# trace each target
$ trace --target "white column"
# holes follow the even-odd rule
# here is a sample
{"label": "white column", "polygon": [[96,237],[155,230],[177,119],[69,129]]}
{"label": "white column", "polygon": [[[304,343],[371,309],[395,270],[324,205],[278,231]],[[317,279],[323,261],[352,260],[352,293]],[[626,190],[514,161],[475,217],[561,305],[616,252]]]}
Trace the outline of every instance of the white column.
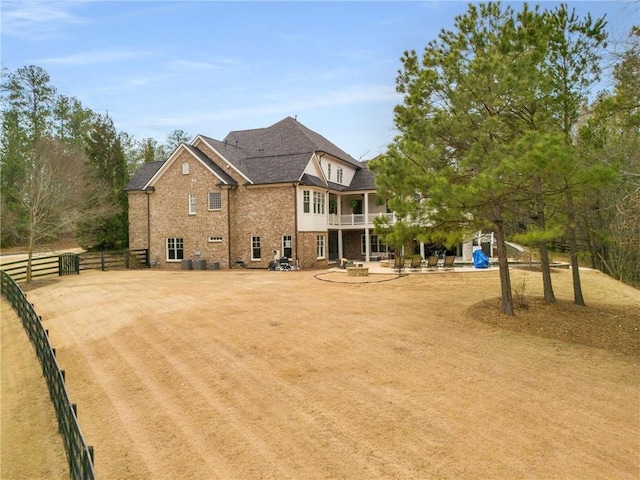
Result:
{"label": "white column", "polygon": [[339,228],[338,233],[338,257],[339,257],[338,262],[338,264],[343,257],[344,259],[343,244],[343,233],[341,228]]}
{"label": "white column", "polygon": [[368,198],[369,194],[365,191],[364,198],[364,213],[365,235],[365,261],[368,262],[370,261],[370,239],[369,216],[369,205]]}

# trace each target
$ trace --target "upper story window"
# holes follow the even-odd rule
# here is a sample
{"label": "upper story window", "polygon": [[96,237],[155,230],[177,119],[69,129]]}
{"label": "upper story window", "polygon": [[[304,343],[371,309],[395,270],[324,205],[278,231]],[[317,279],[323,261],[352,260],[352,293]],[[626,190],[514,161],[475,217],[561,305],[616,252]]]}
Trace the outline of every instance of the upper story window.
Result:
{"label": "upper story window", "polygon": [[196,195],[194,194],[189,194],[188,199],[188,209],[189,215],[195,215],[196,213]]}
{"label": "upper story window", "polygon": [[337,178],[337,183],[342,184],[343,182],[343,169],[339,167],[338,166],[336,174]]}
{"label": "upper story window", "polygon": [[208,209],[211,211],[216,211],[221,210],[221,193],[219,192],[210,192],[208,198],[209,202]]}
{"label": "upper story window", "polygon": [[310,213],[310,191],[308,190],[304,190],[303,193],[303,212],[306,213]]}
{"label": "upper story window", "polygon": [[327,174],[328,180],[331,180],[331,174],[332,166],[329,162],[327,165]]}
{"label": "upper story window", "polygon": [[325,194],[320,192],[313,192],[313,208],[314,206],[313,213],[316,214],[324,214],[325,212]]}
{"label": "upper story window", "polygon": [[183,162],[182,165],[182,174],[185,175],[189,174],[189,163],[187,162]]}

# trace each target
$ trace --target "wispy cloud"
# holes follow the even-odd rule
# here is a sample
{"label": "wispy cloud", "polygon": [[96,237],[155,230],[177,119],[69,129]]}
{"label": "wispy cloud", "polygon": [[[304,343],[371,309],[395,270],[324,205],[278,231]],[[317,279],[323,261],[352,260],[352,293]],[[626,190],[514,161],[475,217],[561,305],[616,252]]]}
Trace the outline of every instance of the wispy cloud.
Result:
{"label": "wispy cloud", "polygon": [[94,64],[116,63],[129,60],[138,60],[152,55],[151,52],[143,50],[135,50],[127,48],[110,48],[79,53],[58,57],[41,58],[36,60],[37,63],[47,66],[80,66]]}
{"label": "wispy cloud", "polygon": [[3,35],[32,39],[41,39],[61,35],[68,26],[89,23],[86,19],[75,14],[73,10],[82,4],[82,2],[38,1],[25,1],[3,0],[1,4],[2,16],[2,27]]}
{"label": "wispy cloud", "polygon": [[242,62],[230,59],[216,59],[216,60],[204,62],[202,61],[180,60],[175,60],[168,62],[167,66],[171,71],[190,72],[203,72],[220,71],[235,67],[242,66]]}
{"label": "wispy cloud", "polygon": [[222,108],[212,111],[205,106],[202,106],[206,113],[198,113],[191,111],[164,117],[156,117],[152,122],[147,122],[144,126],[153,128],[180,125],[190,126],[204,124],[211,121],[232,119],[246,116],[277,115],[287,115],[294,111],[310,110],[325,107],[336,107],[361,103],[398,102],[398,96],[393,87],[382,85],[359,85],[342,90],[327,92],[323,94],[301,95],[295,96],[290,94],[268,95],[264,96],[263,100],[247,106],[239,106],[235,108]]}

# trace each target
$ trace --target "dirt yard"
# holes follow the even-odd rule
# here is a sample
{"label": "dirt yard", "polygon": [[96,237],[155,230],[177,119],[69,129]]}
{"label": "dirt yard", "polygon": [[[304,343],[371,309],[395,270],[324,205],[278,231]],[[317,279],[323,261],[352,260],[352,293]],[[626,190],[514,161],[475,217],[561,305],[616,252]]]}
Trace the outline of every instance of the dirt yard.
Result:
{"label": "dirt yard", "polygon": [[[554,272],[554,288],[562,306],[548,311],[533,299],[542,292],[538,273],[512,270],[514,286],[524,284],[530,307],[519,310],[514,322],[498,313],[495,298],[500,294],[497,271],[415,274],[387,282],[345,284],[346,274],[336,272],[314,277],[319,272],[215,271],[145,271],[89,272],[37,285],[27,293],[49,329],[88,443],[95,447],[96,474],[103,479],[244,479],[395,478],[582,479],[593,478],[638,479],[640,475],[640,417],[639,292],[592,270],[582,272],[586,309],[571,308],[571,272]],[[365,281],[384,280],[392,277],[368,276]],[[574,335],[579,327],[592,333]]]}

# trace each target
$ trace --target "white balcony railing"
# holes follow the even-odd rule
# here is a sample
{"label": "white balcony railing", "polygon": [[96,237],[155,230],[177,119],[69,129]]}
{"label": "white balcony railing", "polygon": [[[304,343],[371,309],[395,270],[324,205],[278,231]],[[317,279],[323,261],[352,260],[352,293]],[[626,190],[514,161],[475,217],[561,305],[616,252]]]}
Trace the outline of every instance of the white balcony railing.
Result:
{"label": "white balcony railing", "polygon": [[381,216],[386,216],[388,219],[390,224],[394,224],[396,220],[395,213],[376,213],[368,215],[368,222],[365,222],[365,214],[349,214],[345,215],[329,214],[328,217],[328,225],[333,226],[367,226],[372,227],[374,224],[374,219]]}

